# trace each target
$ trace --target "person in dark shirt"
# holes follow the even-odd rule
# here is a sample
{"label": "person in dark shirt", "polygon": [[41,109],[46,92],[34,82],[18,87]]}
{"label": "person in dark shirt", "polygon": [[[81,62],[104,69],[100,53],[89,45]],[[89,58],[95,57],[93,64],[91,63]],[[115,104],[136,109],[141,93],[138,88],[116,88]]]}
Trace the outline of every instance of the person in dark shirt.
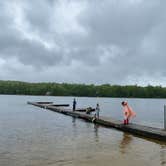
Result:
{"label": "person in dark shirt", "polygon": [[76,109],[76,103],[77,105],[76,100],[74,97],[73,104],[73,111],[77,110]]}

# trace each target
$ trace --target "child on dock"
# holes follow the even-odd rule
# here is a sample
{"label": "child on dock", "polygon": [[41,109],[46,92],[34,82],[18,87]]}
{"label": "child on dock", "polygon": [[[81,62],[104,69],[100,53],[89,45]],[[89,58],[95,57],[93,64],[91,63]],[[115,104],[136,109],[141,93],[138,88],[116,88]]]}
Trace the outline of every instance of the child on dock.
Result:
{"label": "child on dock", "polygon": [[99,103],[97,103],[96,107],[95,111],[96,109],[96,113],[95,113],[93,118],[92,121],[94,123],[96,119],[99,119],[99,114],[100,110]]}
{"label": "child on dock", "polygon": [[96,108],[96,114],[97,118],[99,118],[99,114],[100,110],[99,103],[97,103]]}
{"label": "child on dock", "polygon": [[126,101],[124,101],[121,103],[123,107],[124,119],[124,125],[128,125],[129,124],[129,120],[134,117],[136,116],[136,114],[128,104]]}

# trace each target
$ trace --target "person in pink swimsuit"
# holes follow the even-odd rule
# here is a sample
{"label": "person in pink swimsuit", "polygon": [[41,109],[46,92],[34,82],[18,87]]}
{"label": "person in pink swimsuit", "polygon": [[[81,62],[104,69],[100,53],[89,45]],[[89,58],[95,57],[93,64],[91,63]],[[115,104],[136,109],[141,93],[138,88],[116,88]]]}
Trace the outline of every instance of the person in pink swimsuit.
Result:
{"label": "person in pink swimsuit", "polygon": [[125,125],[129,124],[129,120],[134,117],[136,116],[136,114],[128,104],[126,101],[124,101],[121,103],[123,107],[124,121],[124,125]]}

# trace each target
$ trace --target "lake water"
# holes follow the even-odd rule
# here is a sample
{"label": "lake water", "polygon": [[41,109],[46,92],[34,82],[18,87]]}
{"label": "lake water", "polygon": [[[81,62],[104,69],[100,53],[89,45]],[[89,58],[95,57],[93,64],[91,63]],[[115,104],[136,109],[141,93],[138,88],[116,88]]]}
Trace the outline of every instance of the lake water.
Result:
{"label": "lake water", "polygon": [[[1,104],[0,113],[0,166],[112,166],[121,166],[119,165],[128,166],[166,166],[166,143],[141,138],[113,129],[103,127],[92,124],[79,119],[77,119],[29,105],[27,105],[27,101],[52,101],[56,103],[72,103],[73,97],[28,96],[20,96],[0,95],[0,106]],[[133,109],[137,113],[137,117],[132,121],[135,123],[145,124],[150,126],[163,127],[163,107],[166,102],[164,99],[133,99],[111,98],[91,98],[81,97],[77,99],[78,107],[90,106],[95,107],[97,101],[100,103],[101,111],[101,115],[106,116],[110,116],[120,120],[123,118],[122,113],[121,101],[127,100]]]}

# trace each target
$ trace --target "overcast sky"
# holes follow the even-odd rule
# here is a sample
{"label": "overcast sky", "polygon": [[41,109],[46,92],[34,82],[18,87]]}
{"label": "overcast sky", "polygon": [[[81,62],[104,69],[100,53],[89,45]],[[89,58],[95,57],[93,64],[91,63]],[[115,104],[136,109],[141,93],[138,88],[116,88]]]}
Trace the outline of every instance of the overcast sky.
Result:
{"label": "overcast sky", "polygon": [[16,80],[34,82],[58,82],[81,83],[89,83],[102,84],[106,83],[123,85],[130,84],[147,85],[149,84],[166,86],[166,0],[0,0],[0,80]]}

